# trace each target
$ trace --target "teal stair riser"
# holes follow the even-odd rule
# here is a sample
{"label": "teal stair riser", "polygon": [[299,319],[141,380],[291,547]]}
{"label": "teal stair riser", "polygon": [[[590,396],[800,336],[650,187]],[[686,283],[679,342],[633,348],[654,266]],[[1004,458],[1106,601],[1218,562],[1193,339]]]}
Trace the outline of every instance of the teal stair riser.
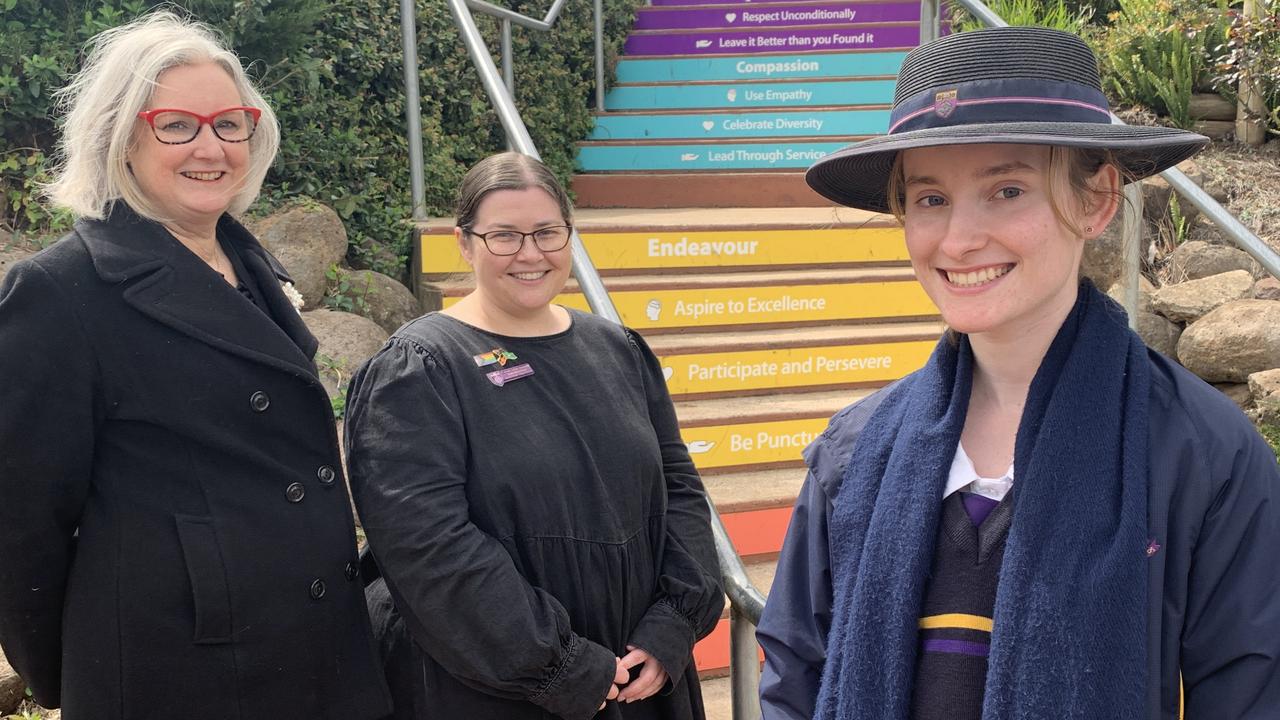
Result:
{"label": "teal stair riser", "polygon": [[713,138],[798,137],[843,136],[883,134],[887,131],[889,112],[885,110],[847,110],[833,111],[727,114],[718,113],[667,115],[599,116],[589,140]]}
{"label": "teal stair riser", "polygon": [[816,142],[709,145],[705,144],[584,146],[579,148],[578,164],[582,171],[591,172],[665,170],[670,171],[779,169],[804,169],[828,154],[845,146],[845,143]]}
{"label": "teal stair riser", "polygon": [[895,80],[847,81],[788,83],[755,83],[696,85],[667,85],[615,87],[606,94],[605,105],[609,111],[713,108],[835,106],[878,104],[888,105],[892,102]]}
{"label": "teal stair riser", "polygon": [[716,57],[642,60],[638,59],[622,59],[618,64],[617,83],[678,82],[760,79],[778,80],[821,77],[867,77],[896,75],[906,52],[870,52],[862,53]]}

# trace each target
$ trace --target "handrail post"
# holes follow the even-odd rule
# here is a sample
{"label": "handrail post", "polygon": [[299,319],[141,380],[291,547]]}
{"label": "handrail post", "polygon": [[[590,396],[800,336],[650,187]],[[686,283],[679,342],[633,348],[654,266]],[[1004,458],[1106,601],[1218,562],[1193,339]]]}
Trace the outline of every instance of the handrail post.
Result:
{"label": "handrail post", "polygon": [[604,108],[604,90],[605,86],[604,73],[603,26],[603,0],[594,0],[594,45],[596,88],[596,110],[602,112]]}
{"label": "handrail post", "polygon": [[922,45],[938,38],[940,31],[939,25],[940,7],[940,0],[921,0],[920,7],[920,30],[919,41]]}
{"label": "handrail post", "polygon": [[[504,18],[500,20],[501,36],[500,45],[501,49],[502,69],[503,81],[513,99],[515,94],[514,85],[514,76],[512,54],[512,38],[511,23],[509,19]],[[514,149],[511,139],[508,135],[506,145],[508,150]]]}
{"label": "handrail post", "polygon": [[418,68],[416,45],[416,9],[414,0],[401,0],[400,7],[404,61],[405,93],[405,111],[408,134],[407,138],[410,166],[412,217],[415,221],[426,220],[426,206]]}
{"label": "handrail post", "polygon": [[754,625],[735,604],[730,606],[730,674],[732,717],[736,720],[753,720],[760,716],[759,690],[760,676],[759,648],[754,635]]}
{"label": "handrail post", "polygon": [[1123,190],[1122,251],[1122,267],[1123,306],[1128,316],[1130,328],[1136,331],[1138,318],[1140,270],[1140,260],[1142,252],[1144,223],[1143,208],[1144,197],[1143,190],[1143,183],[1139,181],[1126,185]]}

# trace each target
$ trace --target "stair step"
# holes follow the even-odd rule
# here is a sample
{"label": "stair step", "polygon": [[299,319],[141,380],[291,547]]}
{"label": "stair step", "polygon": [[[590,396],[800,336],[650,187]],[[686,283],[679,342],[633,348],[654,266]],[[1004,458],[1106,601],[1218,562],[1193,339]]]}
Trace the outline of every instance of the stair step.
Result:
{"label": "stair step", "polygon": [[[700,679],[701,690],[706,720],[734,720],[732,709],[732,690],[730,678],[721,672],[716,675]],[[753,718],[759,712],[748,716]]]}
{"label": "stair step", "polygon": [[640,31],[631,33],[624,44],[624,54],[630,56],[736,54],[764,52],[794,52],[801,50],[902,49],[918,45],[920,31],[918,22],[830,25],[818,27],[798,27]]}
{"label": "stair step", "polygon": [[[776,326],[935,316],[938,312],[908,268],[851,269],[828,271],[793,271],[749,274],[739,282],[736,274],[714,274],[699,276],[620,276],[605,279],[605,285],[624,324],[641,331],[771,324]],[[470,280],[439,282],[445,308],[451,305],[469,290]],[[587,311],[586,297],[570,290],[556,297],[554,302]]]}
{"label": "stair step", "polygon": [[699,471],[707,475],[737,469],[776,467],[800,467],[802,463],[801,451],[825,429],[831,416],[847,405],[871,393],[871,389],[858,388],[816,392],[773,395],[763,402],[760,398],[742,397],[675,401],[682,436]]}
{"label": "stair step", "polygon": [[[890,218],[847,208],[712,209],[644,211],[580,210],[574,218],[584,244],[598,270],[615,275],[625,271],[699,268],[716,273],[732,267],[832,266],[872,263],[900,263],[908,260],[900,227]],[[431,277],[442,278],[471,271],[456,247],[452,218],[442,218],[420,225],[420,273]]]}
{"label": "stair step", "polygon": [[571,179],[577,207],[583,209],[627,208],[634,209],[673,209],[715,207],[742,209],[832,206],[830,201],[814,192],[806,183],[802,171],[728,171],[730,172],[668,173],[651,172],[578,174]]}
{"label": "stair step", "polygon": [[620,59],[617,68],[617,83],[682,83],[716,81],[773,80],[807,78],[842,78],[895,76],[906,53],[898,51],[854,51],[760,56],[709,56],[694,58],[656,56]]}
{"label": "stair step", "polygon": [[608,113],[597,117],[589,141],[656,139],[735,139],[773,137],[861,136],[886,133],[890,114],[888,108],[846,108],[839,110],[817,110],[805,112],[762,110],[744,110],[727,113],[702,111],[671,113]]}
{"label": "stair step", "polygon": [[675,144],[641,143],[621,145],[601,145],[579,144],[578,161],[579,169],[586,172],[633,171],[688,171],[703,170],[718,171],[738,169],[749,170],[778,168],[783,169],[806,169],[818,160],[847,146],[859,138],[844,138],[833,142],[772,140],[738,144]]}
{"label": "stair step", "polygon": [[798,495],[806,474],[805,470],[798,468],[775,468],[771,469],[712,474],[703,479],[707,493],[722,515],[791,506]]}
{"label": "stair step", "polygon": [[669,391],[673,397],[733,393],[758,393],[799,388],[879,386],[924,366],[941,332],[941,324],[932,321],[894,324],[886,328],[880,325],[794,328],[728,333],[705,333],[654,336],[650,343],[662,364]]}
{"label": "stair step", "polygon": [[885,106],[892,103],[896,81],[891,79],[813,78],[809,79],[689,84],[653,84],[617,85],[606,93],[605,103],[607,111],[674,109],[820,107],[866,105]]}
{"label": "stair step", "polygon": [[638,10],[634,28],[638,30],[825,25],[836,23],[919,21],[921,5],[917,2],[846,2],[793,2],[753,4],[749,7],[667,6],[643,7]]}

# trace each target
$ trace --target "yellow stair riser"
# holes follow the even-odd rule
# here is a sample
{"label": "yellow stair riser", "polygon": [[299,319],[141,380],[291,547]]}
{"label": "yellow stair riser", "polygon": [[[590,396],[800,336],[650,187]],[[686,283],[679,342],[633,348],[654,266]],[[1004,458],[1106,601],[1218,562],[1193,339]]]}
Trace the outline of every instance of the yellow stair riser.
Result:
{"label": "yellow stair riser", "polygon": [[[855,320],[936,315],[938,311],[917,282],[909,281],[817,284],[784,287],[770,286],[612,291],[610,295],[625,325],[639,330]],[[553,302],[584,310],[589,309],[584,296],[579,293],[562,293]],[[443,306],[449,307],[461,298],[444,297]]]}
{"label": "yellow stair riser", "polygon": [[801,463],[803,449],[827,427],[829,416],[776,421],[743,423],[681,428],[681,434],[688,447],[695,464],[700,470],[748,465],[757,465],[787,462]]}
{"label": "yellow stair riser", "polygon": [[[810,265],[895,262],[908,260],[901,229],[890,227],[865,228],[707,231],[684,232],[676,230],[650,232],[584,233],[580,237],[598,270],[632,270],[712,267]],[[467,272],[471,269],[461,257],[453,235],[423,234],[421,238],[421,272],[428,275]]]}
{"label": "yellow stair riser", "polygon": [[897,379],[923,366],[936,344],[933,340],[905,342],[769,349],[660,356],[671,395],[791,388],[858,383],[883,383]]}

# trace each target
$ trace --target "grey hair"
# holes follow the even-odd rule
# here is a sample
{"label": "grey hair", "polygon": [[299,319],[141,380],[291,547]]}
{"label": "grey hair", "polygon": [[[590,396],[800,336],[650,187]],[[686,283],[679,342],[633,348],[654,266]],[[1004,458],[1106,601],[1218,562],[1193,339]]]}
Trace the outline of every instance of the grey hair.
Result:
{"label": "grey hair", "polygon": [[455,209],[455,224],[464,230],[471,230],[480,202],[490,193],[499,190],[523,190],[533,188],[542,189],[556,201],[564,222],[572,225],[572,207],[566,191],[550,169],[538,159],[518,152],[505,152],[490,156],[480,161],[468,171],[461,182]]}
{"label": "grey hair", "polygon": [[55,96],[65,116],[59,147],[59,163],[44,193],[51,203],[81,217],[103,219],[111,203],[121,199],[142,216],[160,222],[170,221],[146,198],[127,164],[138,121],[137,115],[151,100],[160,74],[172,68],[211,62],[225,70],[239,92],[242,103],[262,110],[257,128],[249,143],[249,167],[228,208],[234,214],[242,213],[256,198],[279,147],[279,125],[274,113],[247,76],[237,56],[226,47],[209,27],[166,10],[152,12],[128,24],[100,32],[87,43],[83,68]]}

